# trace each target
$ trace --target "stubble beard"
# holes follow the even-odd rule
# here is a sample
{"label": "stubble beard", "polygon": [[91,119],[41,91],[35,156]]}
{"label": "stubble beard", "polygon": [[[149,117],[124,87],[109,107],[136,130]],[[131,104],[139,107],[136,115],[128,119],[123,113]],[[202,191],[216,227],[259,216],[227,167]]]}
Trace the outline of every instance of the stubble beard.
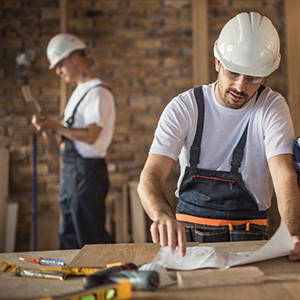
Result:
{"label": "stubble beard", "polygon": [[[248,94],[247,94],[243,92],[239,92],[236,90],[231,88],[227,88],[224,93],[222,97],[222,100],[225,106],[232,109],[239,109],[241,108],[248,102],[249,98]],[[235,101],[233,99],[231,93],[232,93],[237,96],[242,97],[243,97],[243,100]]]}

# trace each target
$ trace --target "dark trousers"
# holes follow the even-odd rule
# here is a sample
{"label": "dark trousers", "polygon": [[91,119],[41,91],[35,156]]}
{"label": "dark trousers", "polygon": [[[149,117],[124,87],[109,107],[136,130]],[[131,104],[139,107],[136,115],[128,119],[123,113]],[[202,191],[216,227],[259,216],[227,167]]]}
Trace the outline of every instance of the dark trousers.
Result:
{"label": "dark trousers", "polygon": [[213,226],[184,222],[187,242],[196,242],[203,243],[222,242],[244,241],[259,240],[268,240],[268,230],[266,226],[263,226],[254,224],[250,224],[248,229],[246,224],[229,227],[230,226]]}
{"label": "dark trousers", "polygon": [[105,205],[105,200],[109,187],[108,173],[106,163],[104,159],[91,159],[83,158],[71,147],[67,147],[62,153],[63,160],[60,199],[60,203],[62,219],[59,231],[59,245],[60,249],[78,249],[87,244],[111,243],[111,238],[105,228],[105,218],[106,214]]}

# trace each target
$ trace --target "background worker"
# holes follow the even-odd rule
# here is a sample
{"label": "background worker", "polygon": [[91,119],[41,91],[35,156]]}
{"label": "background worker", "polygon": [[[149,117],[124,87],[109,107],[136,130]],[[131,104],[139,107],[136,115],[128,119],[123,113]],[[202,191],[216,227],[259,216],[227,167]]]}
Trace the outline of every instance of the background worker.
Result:
{"label": "background worker", "polygon": [[63,137],[61,146],[62,166],[60,201],[62,220],[59,231],[59,237],[60,249],[72,249],[81,248],[84,244],[107,243],[112,241],[105,227],[105,200],[109,187],[109,180],[105,156],[112,139],[115,119],[115,105],[114,98],[109,88],[98,78],[94,75],[85,56],[85,43],[73,34],[61,33],[52,38],[47,47],[47,56],[50,63],[50,69],[56,69],[56,74],[68,83],[75,83],[76,87],[67,103],[64,113],[63,124],[47,116],[39,121],[34,115],[32,122],[38,130],[49,129]]}
{"label": "background worker", "polygon": [[[138,192],[145,210],[153,222],[150,229],[153,241],[180,251],[181,256],[185,255],[186,241],[215,242],[267,239],[266,219],[274,187],[281,216],[288,228],[295,242],[294,250],[289,255],[290,260],[300,260],[300,194],[292,155],[294,135],[289,109],[283,97],[269,87],[261,88],[265,78],[278,68],[280,61],[280,43],[278,33],[269,19],[255,12],[238,14],[224,26],[214,46],[215,68],[218,73],[216,82],[202,87],[203,97],[199,88],[189,90],[175,97],[167,106],[162,114],[158,124],[148,158],[141,174]],[[180,175],[176,193],[179,197],[175,216],[165,195],[164,184],[178,158],[180,165]]]}

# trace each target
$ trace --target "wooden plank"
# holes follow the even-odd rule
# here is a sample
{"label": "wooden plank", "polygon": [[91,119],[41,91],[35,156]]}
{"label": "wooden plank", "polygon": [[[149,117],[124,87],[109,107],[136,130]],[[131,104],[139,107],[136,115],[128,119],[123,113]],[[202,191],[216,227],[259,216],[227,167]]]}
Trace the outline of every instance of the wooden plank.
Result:
{"label": "wooden plank", "polygon": [[287,50],[286,56],[288,69],[288,101],[294,125],[296,136],[300,136],[300,120],[299,116],[300,110],[300,50],[300,37],[299,33],[300,23],[300,0],[286,0],[285,3],[286,42]]}
{"label": "wooden plank", "polygon": [[[59,242],[58,241],[59,220],[59,216],[43,216],[39,215],[37,219],[37,250],[57,250]],[[31,238],[30,245],[33,245],[33,234],[31,234]],[[32,224],[32,228],[31,232],[33,233],[33,222]]]}
{"label": "wooden plank", "polygon": [[[41,118],[42,116],[42,110],[37,100],[33,97],[29,86],[27,84],[26,86],[22,86],[22,92],[26,103],[30,108],[31,109],[33,114],[34,114],[38,117],[36,118]],[[52,153],[58,155],[60,154],[58,144],[53,134],[48,130],[43,131],[45,134],[48,142]]]}
{"label": "wooden plank", "polygon": [[129,237],[129,226],[128,222],[129,222],[128,216],[129,212],[129,208],[128,206],[129,200],[128,185],[126,184],[124,184],[122,188],[122,213],[121,218],[122,234],[122,238],[121,242],[126,243],[130,242]]}
{"label": "wooden plank", "polygon": [[18,207],[18,203],[13,202],[9,202],[8,204],[7,202],[6,222],[6,226],[5,245],[5,252],[13,252],[15,251],[16,231],[17,227]]}
{"label": "wooden plank", "polygon": [[176,272],[177,276],[177,282],[179,288],[193,288],[200,287],[205,288],[209,287],[226,286],[236,285],[253,284],[261,283],[269,281],[299,281],[300,277],[300,271],[297,273],[275,274],[271,275],[267,275],[263,272],[256,266],[248,266],[244,267],[237,267],[226,269],[207,269],[191,271],[180,271]]}
{"label": "wooden plank", "polygon": [[131,215],[132,242],[135,243],[142,243],[147,241],[146,222],[146,216],[139,197],[137,191],[138,182],[136,181],[129,182],[130,207]]}
{"label": "wooden plank", "polygon": [[259,283],[264,281],[264,273],[257,267],[252,266],[248,267],[241,267],[226,269],[207,269],[191,271],[180,271],[176,272],[177,276],[178,287],[181,288],[209,287],[215,286],[234,285],[255,283]]}
{"label": "wooden plank", "polygon": [[209,46],[208,37],[208,9],[207,0],[192,0],[192,9],[193,39],[193,80],[194,86],[198,86],[209,83],[209,67],[208,44]]}
{"label": "wooden plank", "polygon": [[[68,31],[68,0],[60,0],[60,28],[62,33],[64,33]],[[60,79],[60,115],[62,115],[64,111],[65,107],[67,103],[68,87],[66,83],[63,79]]]}
{"label": "wooden plank", "polygon": [[0,252],[4,252],[5,248],[6,223],[6,206],[7,206],[6,202],[8,198],[9,190],[9,182],[8,184],[9,176],[9,150],[4,148],[0,148],[0,168],[1,172],[0,181]]}

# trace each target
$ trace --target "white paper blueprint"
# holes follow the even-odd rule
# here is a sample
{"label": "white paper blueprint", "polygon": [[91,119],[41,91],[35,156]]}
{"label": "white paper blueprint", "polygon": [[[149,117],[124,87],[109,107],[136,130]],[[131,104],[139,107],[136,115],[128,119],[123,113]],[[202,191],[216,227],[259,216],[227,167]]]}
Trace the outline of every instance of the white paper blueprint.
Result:
{"label": "white paper blueprint", "polygon": [[264,260],[288,255],[294,247],[294,242],[284,222],[282,220],[276,232],[266,244],[258,250],[254,252],[227,252],[215,247],[198,246],[196,247],[187,247],[185,256],[181,258],[177,249],[173,251],[168,247],[162,247],[157,255],[154,259],[153,262],[166,268],[178,270],[190,270],[202,268],[228,268],[232,266],[241,265]]}

